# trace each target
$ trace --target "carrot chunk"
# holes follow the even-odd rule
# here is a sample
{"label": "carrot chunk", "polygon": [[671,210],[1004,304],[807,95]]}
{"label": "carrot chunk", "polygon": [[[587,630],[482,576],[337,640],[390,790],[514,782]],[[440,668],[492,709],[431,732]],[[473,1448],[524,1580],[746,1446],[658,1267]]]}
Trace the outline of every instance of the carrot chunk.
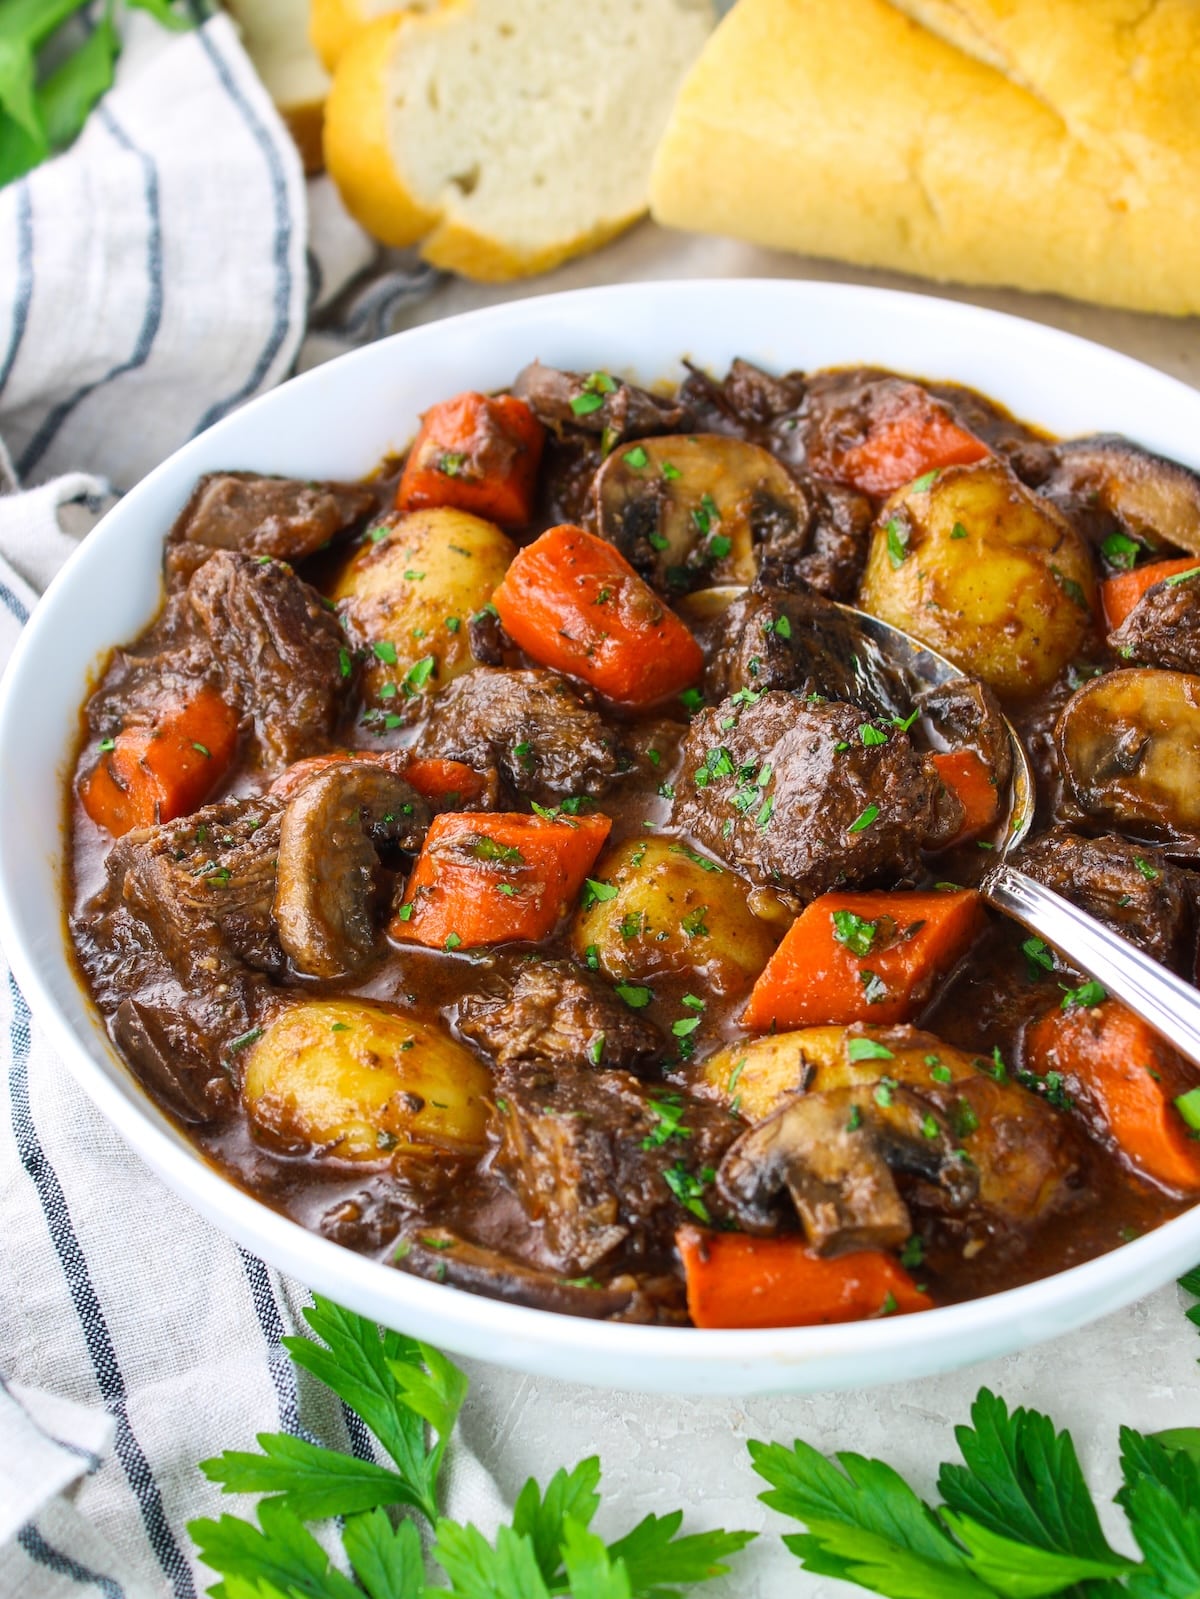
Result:
{"label": "carrot chunk", "polygon": [[931,1309],[934,1302],[890,1255],[880,1250],[856,1251],[833,1258],[819,1257],[798,1237],[770,1238],[728,1233],[714,1233],[687,1226],[677,1233],[676,1242],[685,1270],[688,1311],[695,1326],[702,1328],[760,1328],[828,1324]]}
{"label": "carrot chunk", "polygon": [[530,657],[542,664],[582,678],[614,702],[644,706],[678,693],[696,682],[704,668],[699,646],[683,622],[670,611],[611,544],[575,526],[561,525],[551,529],[516,555],[493,599],[505,630]]}
{"label": "carrot chunk", "polygon": [[509,395],[491,397],[468,391],[427,411],[409,454],[396,495],[396,507],[403,512],[434,507],[454,507],[508,527],[521,527],[531,521],[537,474],[545,438],[544,429],[526,402]]}
{"label": "carrot chunk", "polygon": [[1048,1072],[1058,1072],[1077,1108],[1103,1142],[1113,1146],[1138,1173],[1182,1195],[1200,1192],[1200,1145],[1174,1102],[1200,1085],[1200,1075],[1139,1018],[1114,999],[1095,1006],[1054,1010],[1030,1026],[1024,1038],[1024,1066],[1044,1078]]}
{"label": "carrot chunk", "polygon": [[408,882],[405,900],[388,929],[395,940],[454,950],[514,940],[540,940],[549,934],[574,903],[611,829],[611,820],[603,815],[551,818],[514,813],[447,812],[435,817]]}
{"label": "carrot chunk", "polygon": [[[341,750],[302,759],[285,770],[271,785],[270,793],[289,800],[311,777],[333,765],[348,760],[382,762],[394,771],[400,770],[403,777],[420,795],[436,806],[440,801],[445,810],[483,798],[490,786],[487,778],[464,763],[458,761],[410,756],[394,751]],[[397,760],[406,762],[401,768],[396,765]]]}
{"label": "carrot chunk", "polygon": [[1000,806],[1000,797],[991,770],[975,751],[967,748],[933,755],[933,763],[943,784],[957,796],[964,808],[964,826],[952,842],[956,843],[975,836],[996,821]]}
{"label": "carrot chunk", "polygon": [[954,420],[948,409],[916,384],[903,384],[890,391],[870,417],[865,437],[844,447],[834,446],[809,459],[810,469],[818,475],[831,477],[870,495],[886,495],[934,469],[980,461],[990,454],[988,447]]}
{"label": "carrot chunk", "polygon": [[1200,569],[1200,558],[1194,556],[1151,563],[1106,579],[1100,584],[1100,593],[1106,622],[1110,632],[1120,627],[1149,589],[1166,579],[1184,572]]}
{"label": "carrot chunk", "polygon": [[937,981],[962,955],[983,926],[981,897],[971,889],[945,892],[829,893],[812,902],[792,925],[756,983],[741,1020],[743,1026],[756,1029],[848,1024],[859,1021],[894,1023],[912,1019],[928,999]]}
{"label": "carrot chunk", "polygon": [[171,821],[197,809],[225,775],[236,750],[239,720],[236,712],[211,688],[201,688],[191,700],[164,709],[152,724],[123,730],[80,785],[80,798],[88,815],[117,838],[136,827]]}

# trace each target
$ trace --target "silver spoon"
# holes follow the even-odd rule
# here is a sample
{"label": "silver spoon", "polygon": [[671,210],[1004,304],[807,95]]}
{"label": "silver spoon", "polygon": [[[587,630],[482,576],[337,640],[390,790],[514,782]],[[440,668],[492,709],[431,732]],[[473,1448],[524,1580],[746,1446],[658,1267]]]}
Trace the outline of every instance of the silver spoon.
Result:
{"label": "silver spoon", "polygon": [[[1035,779],[1027,754],[1011,723],[1005,718],[1013,759],[1008,832],[997,861],[982,878],[978,888],[988,902],[1054,947],[1068,962],[1098,982],[1194,1064],[1200,1065],[1200,991],[1162,966],[1080,908],[1015,867],[1009,858],[1029,832],[1035,809]],[[934,687],[967,675],[946,658],[897,627],[850,606],[835,605],[852,628],[873,643],[883,662],[908,678]],[[687,598],[679,608],[695,617],[712,616],[746,591],[739,585],[704,590]]]}

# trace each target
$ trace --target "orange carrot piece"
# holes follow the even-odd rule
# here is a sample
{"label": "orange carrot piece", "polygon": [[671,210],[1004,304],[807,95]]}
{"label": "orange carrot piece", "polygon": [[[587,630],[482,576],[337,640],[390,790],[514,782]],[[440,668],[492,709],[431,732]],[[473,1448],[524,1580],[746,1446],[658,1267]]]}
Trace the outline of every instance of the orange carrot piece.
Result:
{"label": "orange carrot piece", "polygon": [[975,751],[966,749],[934,754],[933,763],[943,784],[956,794],[964,808],[964,826],[952,842],[956,843],[975,836],[996,821],[1000,806],[1000,797],[991,770]]}
{"label": "orange carrot piece", "polygon": [[860,1250],[832,1258],[818,1257],[800,1237],[771,1238],[729,1233],[712,1233],[691,1226],[680,1229],[675,1238],[685,1271],[688,1310],[693,1324],[700,1328],[760,1328],[831,1324],[931,1309],[934,1302],[890,1255],[878,1250]]}
{"label": "orange carrot piece", "polygon": [[699,645],[683,622],[668,609],[612,544],[570,524],[553,527],[515,557],[493,598],[503,626],[516,643],[535,661],[584,679],[609,699],[626,705],[645,706],[680,692],[700,679],[704,664]]}
{"label": "orange carrot piece", "polygon": [[486,778],[464,763],[453,760],[428,757],[411,757],[403,776],[420,795],[432,803],[450,799],[456,803],[470,803],[482,797],[489,787]]}
{"label": "orange carrot piece", "polygon": [[393,919],[388,932],[395,940],[448,949],[463,949],[514,940],[537,941],[547,936],[573,905],[611,829],[611,819],[601,814],[553,819],[519,813],[446,812],[434,818],[407,885],[405,901]]}
{"label": "orange carrot piece", "polygon": [[1200,1085],[1196,1071],[1126,1007],[1113,999],[1096,1006],[1054,1010],[1030,1026],[1024,1040],[1024,1066],[1043,1078],[1050,1070],[1061,1074],[1077,1107],[1102,1141],[1111,1144],[1139,1174],[1179,1194],[1200,1193],[1200,1146],[1173,1101]]}
{"label": "orange carrot piece", "polygon": [[201,688],[190,701],[164,709],[152,724],[123,730],[80,785],[80,798],[88,815],[117,838],[134,828],[172,820],[196,810],[221,780],[232,760],[237,744],[239,715],[211,688]]}
{"label": "orange carrot piece", "polygon": [[925,1004],[938,980],[958,960],[981,929],[984,917],[980,895],[971,890],[927,892],[827,893],[811,903],[793,923],[757,981],[741,1020],[744,1027],[760,1030],[818,1025],[843,1025],[863,1021],[887,1024],[911,1020]]}
{"label": "orange carrot piece", "polygon": [[986,445],[956,422],[946,408],[916,384],[899,387],[884,400],[870,420],[866,437],[844,448],[835,447],[810,459],[809,468],[818,475],[831,477],[871,495],[886,495],[932,470],[980,461],[991,454]]}
{"label": "orange carrot piece", "polygon": [[276,797],[291,798],[308,779],[330,766],[349,759],[381,762],[400,774],[424,798],[436,805],[438,801],[450,801],[455,806],[481,799],[488,789],[488,780],[464,763],[451,760],[407,756],[407,752],[390,751],[343,750],[305,758],[291,765],[272,783],[269,792]]}
{"label": "orange carrot piece", "polygon": [[1193,556],[1154,562],[1106,579],[1100,584],[1100,593],[1106,623],[1110,631],[1120,627],[1149,589],[1165,579],[1183,572],[1200,569],[1200,557]]}
{"label": "orange carrot piece", "polygon": [[531,521],[537,476],[546,432],[526,402],[509,395],[491,397],[468,391],[427,411],[410,452],[396,494],[396,506],[402,512],[447,505],[485,518],[507,527],[521,527]]}

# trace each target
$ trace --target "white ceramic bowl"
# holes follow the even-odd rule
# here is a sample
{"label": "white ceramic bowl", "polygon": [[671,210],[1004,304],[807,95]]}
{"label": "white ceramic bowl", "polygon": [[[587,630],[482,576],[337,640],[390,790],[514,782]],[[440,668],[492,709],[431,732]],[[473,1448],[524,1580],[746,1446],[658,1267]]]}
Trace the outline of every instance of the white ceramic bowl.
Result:
{"label": "white ceramic bowl", "polygon": [[1200,1259],[1200,1208],[1096,1260],[1024,1287],[925,1314],[830,1327],[751,1331],[709,1331],[613,1325],[510,1306],[401,1274],[301,1229],[228,1183],[207,1165],[144,1094],[116,1056],[67,959],[63,933],[61,795],[89,673],[112,645],[135,637],[158,608],[161,541],[199,473],[240,467],[309,478],[360,476],[411,437],[421,410],[463,388],[500,388],[532,357],[572,369],[609,368],[647,380],[678,375],[682,355],[719,370],[739,354],[774,371],[863,362],[976,386],[1020,416],[1065,435],[1113,429],[1200,468],[1200,393],[1139,363],[1056,330],[957,303],[864,288],[786,281],[692,281],[619,286],[526,300],[421,327],[343,357],[294,380],[216,425],[157,468],[107,515],[52,585],[25,631],[0,690],[0,929],[11,966],[37,1018],[87,1094],[163,1180],[216,1226],[309,1286],[381,1322],[457,1352],[556,1377],[651,1391],[748,1393],[858,1387],[953,1368],[1058,1335],[1153,1291]]}

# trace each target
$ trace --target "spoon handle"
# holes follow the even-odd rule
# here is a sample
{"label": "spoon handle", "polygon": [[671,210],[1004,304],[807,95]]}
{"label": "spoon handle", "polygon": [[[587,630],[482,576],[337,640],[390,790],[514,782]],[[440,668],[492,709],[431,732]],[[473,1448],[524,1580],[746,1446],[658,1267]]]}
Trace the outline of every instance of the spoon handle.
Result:
{"label": "spoon handle", "polygon": [[989,870],[980,887],[988,901],[1054,946],[1066,959],[1102,984],[1187,1058],[1200,1066],[1200,992],[1076,906],[1012,866],[1002,863]]}

